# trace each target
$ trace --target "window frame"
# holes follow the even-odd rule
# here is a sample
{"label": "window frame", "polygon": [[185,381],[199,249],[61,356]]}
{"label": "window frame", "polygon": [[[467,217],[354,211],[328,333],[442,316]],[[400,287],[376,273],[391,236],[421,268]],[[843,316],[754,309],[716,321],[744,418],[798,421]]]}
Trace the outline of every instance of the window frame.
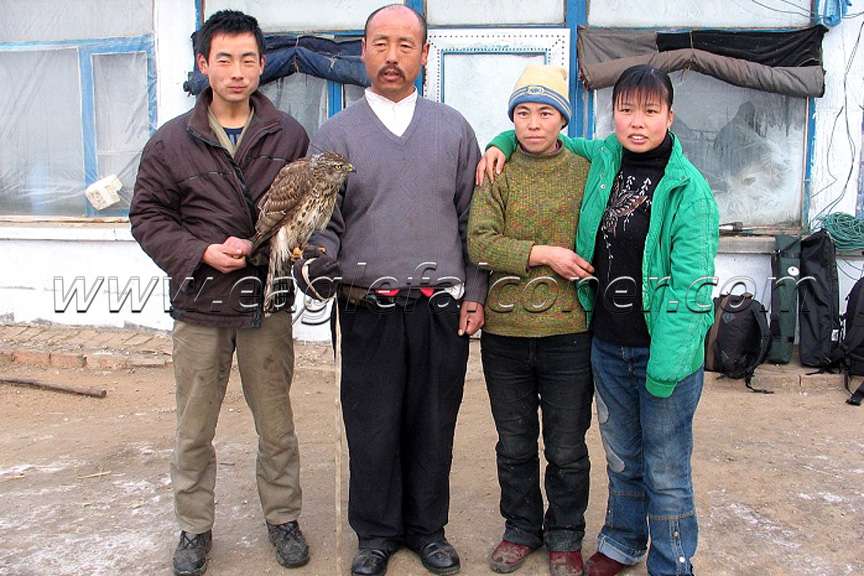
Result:
{"label": "window frame", "polygon": [[[0,43],[0,52],[32,52],[56,49],[73,49],[77,52],[80,92],[81,120],[81,138],[83,146],[84,189],[99,179],[98,146],[96,131],[96,99],[94,73],[94,57],[102,55],[143,53],[147,61],[147,90],[148,124],[151,136],[156,130],[157,118],[157,98],[154,33],[139,36],[53,41],[27,41]],[[12,215],[0,213],[0,222],[20,221],[56,221],[61,222],[76,221],[99,222],[101,218],[128,220],[128,209],[98,211],[86,202],[84,215],[68,216]]]}

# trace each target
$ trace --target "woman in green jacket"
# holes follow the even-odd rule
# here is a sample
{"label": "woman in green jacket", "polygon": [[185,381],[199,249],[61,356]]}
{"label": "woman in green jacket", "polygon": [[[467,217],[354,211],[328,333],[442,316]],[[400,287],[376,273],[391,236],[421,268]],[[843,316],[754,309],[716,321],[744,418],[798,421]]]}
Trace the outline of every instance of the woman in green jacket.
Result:
{"label": "woman in green jacket", "polygon": [[[588,576],[613,576],[646,556],[649,576],[692,575],[691,558],[696,552],[698,531],[691,478],[692,421],[702,390],[705,335],[712,322],[711,292],[718,239],[718,213],[711,190],[701,173],[684,156],[679,139],[671,132],[673,89],[667,74],[650,66],[635,66],[623,72],[612,91],[615,134],[599,141],[561,137],[566,147],[592,162],[584,192],[575,251],[594,266],[594,278],[580,285],[579,298],[589,315],[593,335],[592,352],[598,419],[607,459],[609,494],[605,524],[598,539],[598,550],[588,561]],[[477,171],[498,172],[515,147],[511,131],[495,138]]]}

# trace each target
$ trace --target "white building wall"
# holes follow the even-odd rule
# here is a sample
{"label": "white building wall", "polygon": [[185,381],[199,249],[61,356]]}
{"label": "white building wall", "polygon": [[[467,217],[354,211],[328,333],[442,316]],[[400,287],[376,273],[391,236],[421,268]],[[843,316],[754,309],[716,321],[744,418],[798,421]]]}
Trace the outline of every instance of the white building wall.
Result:
{"label": "white building wall", "polygon": [[[134,325],[169,330],[172,321],[165,312],[163,288],[160,282],[141,312],[133,312],[128,301],[120,312],[111,312],[107,278],[116,277],[121,289],[130,278],[140,278],[142,289],[151,278],[163,275],[131,238],[128,225],[50,224],[0,224],[0,320],[20,322],[42,321],[103,326]],[[827,34],[824,43],[824,58],[827,75],[825,97],[816,100],[816,130],[812,184],[811,215],[818,213],[833,199],[840,198],[835,210],[854,214],[858,179],[858,162],[862,144],[862,104],[864,100],[864,47],[854,54],[864,15],[846,20]],[[192,63],[189,37],[195,27],[193,1],[156,0],[156,35],[159,125],[189,109],[194,101],[181,90]],[[722,244],[716,267],[721,286],[735,276],[749,276],[755,280],[756,294],[767,304],[771,299],[765,292],[770,270],[768,253],[746,254],[725,252]],[[83,276],[89,289],[102,276],[103,282],[87,313],[76,313],[74,303],[63,313],[55,311],[54,276],[63,276],[67,289],[77,276]],[[841,299],[845,296],[864,264],[861,258],[840,260]],[[297,322],[295,333],[299,338],[325,340],[330,336],[326,324],[313,327]],[[850,13],[864,12],[864,0],[853,0]],[[853,174],[846,183],[851,165]]]}

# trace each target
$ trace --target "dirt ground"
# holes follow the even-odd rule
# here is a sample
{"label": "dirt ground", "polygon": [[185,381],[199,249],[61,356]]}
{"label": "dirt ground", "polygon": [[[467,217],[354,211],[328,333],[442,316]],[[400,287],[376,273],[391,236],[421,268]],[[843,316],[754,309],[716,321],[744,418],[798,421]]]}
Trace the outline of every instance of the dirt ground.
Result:
{"label": "dirt ground", "polygon": [[[6,377],[38,378],[53,382],[104,387],[109,395],[102,400],[0,385],[0,576],[45,576],[170,575],[170,560],[176,537],[168,472],[174,426],[173,374],[170,368],[111,371],[36,368],[9,364],[0,367]],[[845,394],[836,387],[818,387],[804,393],[792,386],[771,396],[747,393],[740,383],[722,381],[707,385],[696,419],[695,480],[701,532],[699,553],[694,561],[699,576],[864,576],[864,410],[844,405]],[[292,397],[301,447],[304,506],[301,524],[313,552],[309,566],[286,573],[301,575],[347,574],[356,543],[345,517],[347,453],[337,450],[341,439],[331,358],[326,347],[300,344]],[[214,548],[209,576],[280,574],[263,526],[254,480],[255,435],[234,371],[221,416],[216,444],[219,460]],[[475,342],[456,436],[448,539],[460,550],[464,575],[488,575],[485,557],[502,533],[494,458],[495,433]],[[605,509],[605,464],[595,423],[588,436],[593,468],[585,556],[592,554]],[[391,559],[389,575],[427,574],[413,554],[402,550]],[[519,574],[547,574],[545,552],[535,552]],[[630,576],[645,576],[644,564],[627,571]]]}

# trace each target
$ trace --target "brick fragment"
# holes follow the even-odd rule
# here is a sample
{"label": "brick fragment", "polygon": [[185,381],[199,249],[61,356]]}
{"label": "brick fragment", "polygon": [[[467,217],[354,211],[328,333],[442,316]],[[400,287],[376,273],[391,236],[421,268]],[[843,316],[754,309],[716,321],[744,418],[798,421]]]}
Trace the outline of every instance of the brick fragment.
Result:
{"label": "brick fragment", "polygon": [[58,368],[81,368],[85,366],[86,362],[84,355],[80,354],[61,352],[52,352],[50,356],[50,361],[52,366]]}
{"label": "brick fragment", "polygon": [[50,366],[50,352],[38,350],[15,350],[13,353],[13,362],[34,366],[40,366],[45,367]]}

